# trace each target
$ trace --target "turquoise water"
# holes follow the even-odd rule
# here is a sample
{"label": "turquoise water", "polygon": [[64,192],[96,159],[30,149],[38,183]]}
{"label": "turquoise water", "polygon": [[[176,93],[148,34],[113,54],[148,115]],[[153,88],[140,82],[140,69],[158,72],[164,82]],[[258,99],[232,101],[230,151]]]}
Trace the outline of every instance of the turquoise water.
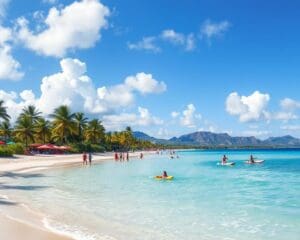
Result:
{"label": "turquoise water", "polygon": [[[244,164],[250,153],[249,151],[183,151],[179,153],[180,159],[169,159],[167,154],[163,155],[146,156],[145,160],[133,160],[129,162],[108,162],[87,167],[63,169],[47,172],[42,177],[22,179],[22,183],[48,187],[35,191],[28,191],[24,193],[36,207],[47,215],[47,221],[53,227],[63,231],[72,232],[80,239],[114,239],[123,240],[171,239],[208,240],[217,239],[232,240],[265,239],[280,240],[284,239],[298,240],[300,236],[300,151],[251,151],[255,156],[266,161],[262,165],[250,165]],[[225,152],[231,161],[237,162],[235,166],[231,167],[217,165],[217,161]],[[161,174],[162,170],[167,170],[168,174],[176,178],[172,181],[155,181],[152,176]]]}

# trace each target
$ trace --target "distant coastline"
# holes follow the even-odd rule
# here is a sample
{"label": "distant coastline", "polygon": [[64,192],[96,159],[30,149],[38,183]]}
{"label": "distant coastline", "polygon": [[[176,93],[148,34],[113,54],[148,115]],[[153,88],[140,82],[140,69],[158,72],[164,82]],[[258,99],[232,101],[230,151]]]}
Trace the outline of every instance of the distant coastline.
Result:
{"label": "distant coastline", "polygon": [[177,137],[173,137],[169,139],[159,139],[148,135],[142,132],[133,132],[134,137],[140,140],[150,141],[154,144],[169,148],[186,148],[209,149],[286,149],[284,148],[291,149],[300,148],[300,139],[290,136],[290,135],[278,137],[270,137],[264,140],[261,140],[253,136],[247,137],[231,136],[226,133],[216,133],[201,131],[187,134]]}

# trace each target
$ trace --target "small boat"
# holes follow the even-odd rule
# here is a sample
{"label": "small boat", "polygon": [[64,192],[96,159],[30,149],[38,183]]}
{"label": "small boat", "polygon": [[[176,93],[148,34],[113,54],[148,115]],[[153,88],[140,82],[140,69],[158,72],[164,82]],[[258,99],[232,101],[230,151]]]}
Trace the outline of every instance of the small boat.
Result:
{"label": "small boat", "polygon": [[171,176],[166,177],[158,176],[153,177],[157,180],[174,180],[172,179],[175,177]]}
{"label": "small boat", "polygon": [[254,162],[250,162],[249,160],[244,162],[247,164],[260,164],[264,162],[266,160],[254,160]]}

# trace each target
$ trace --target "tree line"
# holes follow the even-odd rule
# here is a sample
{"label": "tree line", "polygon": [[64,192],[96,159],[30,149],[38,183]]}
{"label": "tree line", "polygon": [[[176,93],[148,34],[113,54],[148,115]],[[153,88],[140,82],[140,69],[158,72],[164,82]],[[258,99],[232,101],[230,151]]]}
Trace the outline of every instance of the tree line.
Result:
{"label": "tree line", "polygon": [[148,141],[143,141],[136,139],[133,135],[132,129],[128,126],[124,131],[114,132],[106,132],[101,120],[96,118],[92,119],[88,119],[83,112],[77,112],[73,113],[69,107],[65,105],[57,107],[52,114],[50,114],[48,118],[43,117],[41,112],[34,106],[30,105],[23,108],[14,125],[12,125],[10,121],[11,117],[7,114],[7,109],[4,105],[4,101],[0,100],[0,138],[6,142],[11,141],[18,143],[22,143],[26,148],[33,143],[52,143],[60,145],[69,145],[78,150],[78,151],[83,150],[88,146],[97,150],[110,151],[114,150],[125,151],[139,149],[152,148],[156,146]]}

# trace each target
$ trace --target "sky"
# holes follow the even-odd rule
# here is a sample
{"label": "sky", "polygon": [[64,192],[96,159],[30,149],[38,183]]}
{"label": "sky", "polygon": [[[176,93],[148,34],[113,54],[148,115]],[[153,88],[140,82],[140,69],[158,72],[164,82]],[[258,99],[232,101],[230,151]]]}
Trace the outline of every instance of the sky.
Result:
{"label": "sky", "polygon": [[272,136],[292,135],[300,138],[300,100],[299,96],[300,66],[300,34],[298,30],[300,26],[299,1],[293,0],[287,1],[279,0],[271,1],[247,0],[211,1],[193,0],[178,1],[164,0],[29,0],[0,0],[0,97],[14,121],[25,106],[34,105],[47,117],[57,107],[63,104],[70,106],[73,112],[81,111],[91,118],[100,118],[108,131],[121,130],[129,125],[135,130],[160,138],[168,138],[197,131],[224,132],[234,136],[255,136],[262,139]]}

